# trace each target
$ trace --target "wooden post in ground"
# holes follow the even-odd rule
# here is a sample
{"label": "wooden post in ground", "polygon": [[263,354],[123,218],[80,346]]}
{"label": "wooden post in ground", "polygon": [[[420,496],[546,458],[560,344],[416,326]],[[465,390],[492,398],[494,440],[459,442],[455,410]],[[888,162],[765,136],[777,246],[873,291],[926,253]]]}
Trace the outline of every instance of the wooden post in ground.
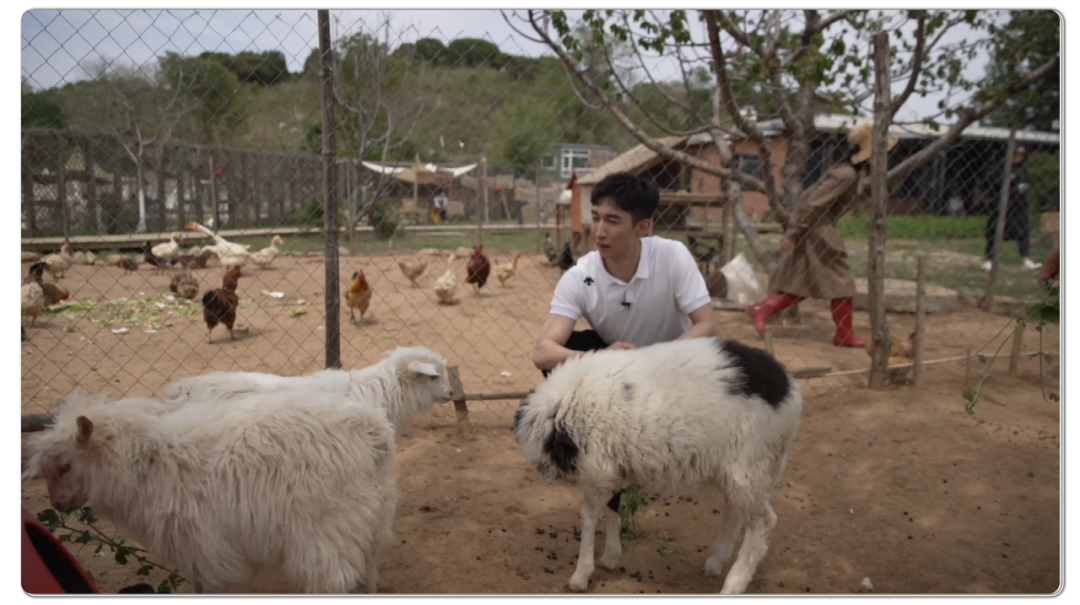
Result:
{"label": "wooden post in ground", "polygon": [[999,260],[1004,238],[1010,189],[1010,184],[1012,177],[1013,158],[1015,150],[1015,137],[1016,131],[1015,127],[1011,129],[1006,149],[1005,164],[998,209],[998,218],[994,238],[994,245],[991,259],[991,267],[986,290],[983,298],[981,307],[984,312],[991,312],[996,291],[996,284],[999,271]]}
{"label": "wooden post in ground", "polygon": [[872,361],[869,383],[870,389],[884,389],[888,382],[888,361],[891,342],[887,320],[884,287],[886,228],[886,205],[888,196],[887,163],[889,128],[891,120],[891,82],[889,36],[887,32],[880,32],[873,37],[875,83],[874,114],[871,163],[871,213],[869,243],[868,291],[872,332]]}
{"label": "wooden post in ground", "polygon": [[471,429],[471,425],[463,385],[460,379],[459,371],[457,366],[451,366],[447,368],[449,374],[449,378],[453,392],[453,398],[459,430],[463,433],[468,433]]}
{"label": "wooden post in ground", "polygon": [[483,224],[489,208],[487,177],[487,158],[481,158],[482,170],[482,175],[480,185],[483,195],[478,197],[478,202],[483,204],[483,208],[477,208],[478,245],[483,246]]}
{"label": "wooden post in ground", "polygon": [[916,313],[913,360],[913,375],[912,382],[914,386],[918,386],[921,381],[924,340],[925,296],[926,274],[926,256],[922,255],[918,257],[917,266]]}

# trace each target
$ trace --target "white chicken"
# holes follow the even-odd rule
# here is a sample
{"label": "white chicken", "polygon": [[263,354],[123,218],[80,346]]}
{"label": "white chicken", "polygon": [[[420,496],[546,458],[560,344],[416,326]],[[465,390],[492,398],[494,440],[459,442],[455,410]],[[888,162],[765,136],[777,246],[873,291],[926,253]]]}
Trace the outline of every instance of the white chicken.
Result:
{"label": "white chicken", "polygon": [[72,254],[70,244],[64,243],[59,254],[51,254],[45,258],[46,268],[55,278],[63,277],[66,270],[70,269],[72,265]]}
{"label": "white chicken", "polygon": [[261,268],[271,268],[273,259],[278,255],[280,251],[275,244],[285,244],[283,239],[280,235],[276,235],[272,238],[270,246],[259,251],[251,254],[250,259],[252,263]]}
{"label": "white chicken", "polygon": [[436,281],[435,288],[435,293],[439,303],[444,305],[453,303],[453,297],[456,292],[458,285],[453,264],[455,260],[455,253],[450,253],[448,260],[448,270]]}
{"label": "white chicken", "polygon": [[31,282],[22,286],[21,293],[21,306],[22,310],[21,315],[24,317],[29,316],[32,318],[30,326],[35,327],[37,316],[44,310],[45,304],[44,294],[42,286],[35,282]]}
{"label": "white chicken", "polygon": [[154,256],[170,261],[180,255],[181,251],[179,243],[185,239],[181,232],[176,232],[171,235],[170,241],[153,246],[150,250]]}

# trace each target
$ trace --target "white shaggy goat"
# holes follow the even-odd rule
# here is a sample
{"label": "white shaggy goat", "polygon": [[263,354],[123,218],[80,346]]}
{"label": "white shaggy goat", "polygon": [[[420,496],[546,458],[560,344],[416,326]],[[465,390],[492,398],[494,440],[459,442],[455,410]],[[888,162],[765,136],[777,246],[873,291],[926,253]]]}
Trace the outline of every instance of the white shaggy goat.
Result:
{"label": "white shaggy goat", "polygon": [[263,373],[234,373],[220,372],[180,379],[163,387],[165,403],[180,404],[193,400],[225,401],[256,393],[272,393],[284,388],[292,388],[343,395],[359,402],[369,402],[385,410],[391,422],[400,432],[418,412],[428,412],[435,403],[451,401],[452,390],[445,376],[446,359],[427,347],[399,347],[372,366],[351,371],[339,370],[323,370],[307,376],[285,377]]}
{"label": "white shaggy goat", "polygon": [[[743,593],[767,550],[766,539],[777,519],[768,501],[775,483],[779,480],[799,424],[803,399],[798,385],[779,362],[763,351],[734,342],[710,338],[697,338],[655,345],[640,349],[600,351],[565,361],[523,402],[514,425],[524,456],[549,478],[576,482],[583,493],[581,543],[578,565],[568,584],[571,591],[585,591],[594,568],[594,539],[597,522],[610,496],[632,483],[687,495],[710,483],[723,491],[727,504],[705,573],[719,576],[745,523],[747,532],[736,561],[725,579],[723,594]],[[605,551],[598,564],[605,569],[615,569],[621,553],[619,516],[608,512]]]}
{"label": "white shaggy goat", "polygon": [[362,583],[373,594],[376,590],[376,557],[379,543],[389,540],[398,497],[394,467],[394,431],[381,410],[337,395],[293,389],[234,400],[230,405],[192,401],[165,413],[145,398],[107,402],[104,397],[69,396],[49,429],[30,438],[30,456],[24,478],[44,477],[53,508],[90,506],[157,556],[177,566],[180,574],[193,582],[197,593],[213,593],[249,580],[262,567],[279,567],[297,590],[309,593],[342,593],[356,591]]}

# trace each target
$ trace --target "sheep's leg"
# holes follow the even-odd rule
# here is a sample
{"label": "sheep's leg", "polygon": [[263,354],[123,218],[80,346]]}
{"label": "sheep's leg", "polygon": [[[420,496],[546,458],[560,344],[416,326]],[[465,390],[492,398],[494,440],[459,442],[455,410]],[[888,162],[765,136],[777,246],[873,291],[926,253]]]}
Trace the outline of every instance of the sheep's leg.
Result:
{"label": "sheep's leg", "polygon": [[621,555],[622,547],[620,538],[621,528],[620,517],[618,513],[614,512],[609,509],[604,511],[606,519],[605,534],[605,547],[604,552],[598,564],[601,568],[608,570],[612,570],[616,569],[618,561]]}
{"label": "sheep's leg", "polygon": [[737,558],[725,581],[721,594],[742,594],[750,582],[758,565],[764,557],[768,549],[767,538],[776,523],[777,517],[767,500],[763,500],[751,512],[746,533]]}
{"label": "sheep's leg", "polygon": [[594,570],[595,544],[595,535],[597,522],[603,510],[605,499],[603,491],[592,488],[585,490],[581,512],[582,523],[580,552],[576,569],[567,586],[574,592],[584,592],[588,587],[589,580]]}
{"label": "sheep's leg", "polygon": [[730,558],[736,540],[743,527],[744,513],[729,500],[722,515],[720,532],[713,545],[711,556],[707,560],[704,569],[706,575],[718,577],[722,575],[722,569]]}

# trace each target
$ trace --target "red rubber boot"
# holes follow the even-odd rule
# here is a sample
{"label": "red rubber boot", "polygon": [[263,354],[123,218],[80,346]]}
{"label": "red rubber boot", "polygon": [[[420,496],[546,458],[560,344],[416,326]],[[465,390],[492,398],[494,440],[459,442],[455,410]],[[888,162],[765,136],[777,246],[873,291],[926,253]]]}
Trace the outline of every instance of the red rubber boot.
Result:
{"label": "red rubber boot", "polygon": [[764,335],[766,331],[766,321],[769,316],[800,302],[803,298],[782,292],[778,292],[771,295],[759,304],[751,306],[747,308],[747,313],[754,322],[756,329],[760,335]]}
{"label": "red rubber boot", "polygon": [[834,338],[834,346],[843,347],[865,347],[867,340],[858,336],[854,331],[852,327],[853,313],[853,298],[840,298],[831,300],[832,315],[837,328]]}

